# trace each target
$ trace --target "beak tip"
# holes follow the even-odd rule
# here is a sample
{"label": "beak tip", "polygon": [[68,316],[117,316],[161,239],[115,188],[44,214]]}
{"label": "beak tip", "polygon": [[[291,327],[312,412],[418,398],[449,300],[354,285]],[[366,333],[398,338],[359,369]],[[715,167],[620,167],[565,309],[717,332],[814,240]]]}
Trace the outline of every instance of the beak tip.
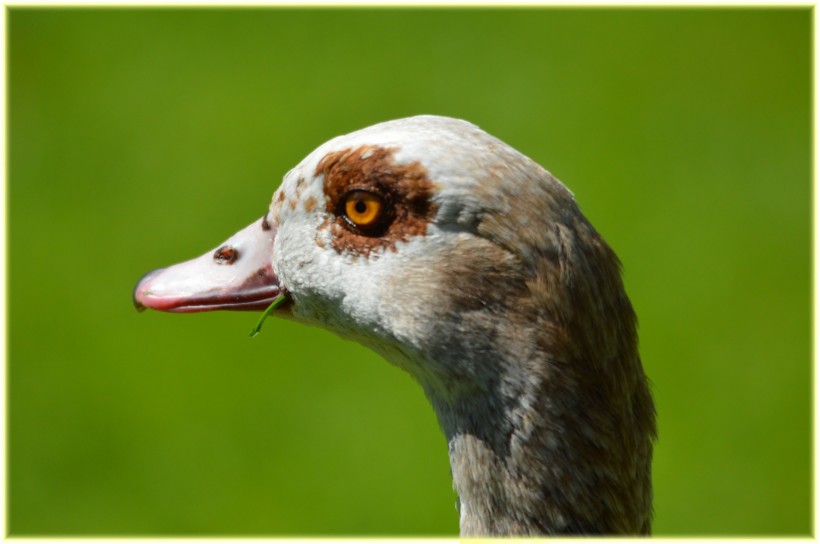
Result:
{"label": "beak tip", "polygon": [[132,295],[132,302],[135,308],[139,312],[144,312],[147,308],[139,299],[139,283],[135,288]]}
{"label": "beak tip", "polygon": [[145,284],[148,279],[156,274],[159,270],[152,270],[142,276],[135,286],[132,295],[132,301],[134,306],[138,312],[144,312],[148,307],[142,302],[141,297],[150,293],[145,287]]}

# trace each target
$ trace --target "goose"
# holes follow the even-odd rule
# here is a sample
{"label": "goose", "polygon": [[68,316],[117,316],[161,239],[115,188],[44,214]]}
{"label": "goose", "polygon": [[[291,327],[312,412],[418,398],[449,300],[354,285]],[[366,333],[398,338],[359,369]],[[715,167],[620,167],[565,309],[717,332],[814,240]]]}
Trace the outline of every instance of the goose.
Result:
{"label": "goose", "polygon": [[327,141],[286,174],[265,215],[201,257],[145,274],[134,289],[136,308],[176,312],[273,309],[271,314],[326,329],[370,348],[416,378],[434,409],[447,443],[462,536],[609,535],[649,535],[652,519],[651,459],[656,430],[654,405],[638,352],[636,315],[622,285],[620,260],[578,208],[573,194],[557,179],[531,159],[466,120],[426,115],[384,122]]}

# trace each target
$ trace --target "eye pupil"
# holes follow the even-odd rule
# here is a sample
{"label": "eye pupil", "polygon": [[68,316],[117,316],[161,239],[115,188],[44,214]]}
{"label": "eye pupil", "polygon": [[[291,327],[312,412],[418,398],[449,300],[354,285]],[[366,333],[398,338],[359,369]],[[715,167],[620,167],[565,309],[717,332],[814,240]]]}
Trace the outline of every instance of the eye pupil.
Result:
{"label": "eye pupil", "polygon": [[360,200],[359,200],[355,203],[354,207],[355,211],[361,214],[365,213],[367,210],[367,205],[364,201]]}

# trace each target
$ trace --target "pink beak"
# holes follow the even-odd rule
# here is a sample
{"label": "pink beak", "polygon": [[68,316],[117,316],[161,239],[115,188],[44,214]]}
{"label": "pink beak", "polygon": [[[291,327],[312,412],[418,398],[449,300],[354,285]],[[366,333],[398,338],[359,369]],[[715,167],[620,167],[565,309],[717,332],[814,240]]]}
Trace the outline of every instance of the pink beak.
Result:
{"label": "pink beak", "polygon": [[136,285],[133,297],[135,306],[141,311],[147,308],[171,312],[195,312],[219,310],[265,310],[273,301],[284,292],[272,268],[273,244],[277,229],[263,218],[235,234],[217,249],[192,260],[149,272]]}

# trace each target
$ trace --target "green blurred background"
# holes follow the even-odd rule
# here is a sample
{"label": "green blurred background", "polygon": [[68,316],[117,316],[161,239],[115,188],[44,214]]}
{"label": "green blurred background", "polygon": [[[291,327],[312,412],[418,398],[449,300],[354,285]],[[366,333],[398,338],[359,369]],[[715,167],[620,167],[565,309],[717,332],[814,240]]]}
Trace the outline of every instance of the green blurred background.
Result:
{"label": "green blurred background", "polygon": [[200,254],[261,215],[283,174],[327,138],[388,119],[428,112],[468,119],[532,157],[570,186],[586,214],[622,257],[627,288],[640,318],[642,356],[657,399],[660,433],[654,464],[656,535],[806,535],[812,531],[811,382],[812,12],[808,8],[770,9],[7,9],[8,115],[7,241],[8,313],[8,528],[13,535],[456,535],[458,525],[444,439],[420,388],[406,375],[363,348],[322,331],[272,319],[256,339],[247,338],[257,314],[221,313],[184,316],[134,312],[130,291],[143,272]]}

